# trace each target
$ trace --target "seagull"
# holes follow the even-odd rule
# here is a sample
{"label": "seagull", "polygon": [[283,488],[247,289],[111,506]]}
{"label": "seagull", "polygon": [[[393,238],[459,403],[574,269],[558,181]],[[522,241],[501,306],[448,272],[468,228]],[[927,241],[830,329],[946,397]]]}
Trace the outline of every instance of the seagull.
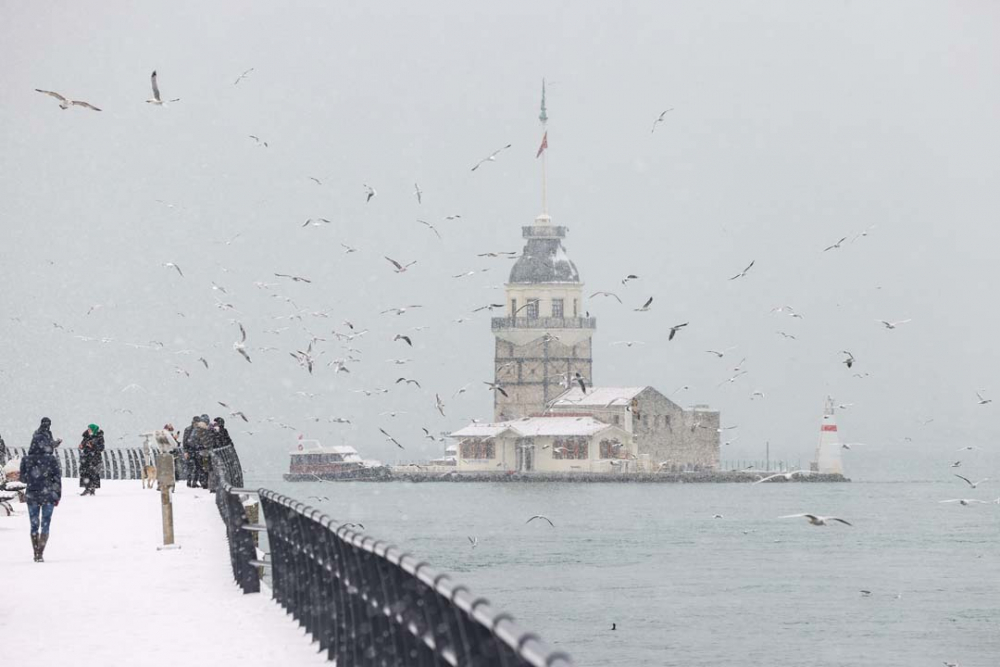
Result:
{"label": "seagull", "polygon": [[796,336],[787,333],[782,331],[775,332],[786,338],[794,340],[797,340]]}
{"label": "seagull", "polygon": [[724,357],[725,353],[735,349],[735,347],[731,347],[722,351],[708,350],[704,352],[709,353],[716,355],[720,359]]}
{"label": "seagull", "polygon": [[639,276],[638,276],[634,274],[629,274],[622,279],[621,283],[622,285],[626,285],[629,281],[639,279]]}
{"label": "seagull", "polygon": [[[492,311],[495,309],[504,308],[506,304],[488,304],[488,305],[476,308],[471,312],[477,312],[483,310],[488,310]],[[529,302],[529,304],[525,304],[522,308],[524,308],[535,302]],[[520,307],[518,311],[522,310]],[[517,310],[515,314],[516,315]]]}
{"label": "seagull", "polygon": [[950,465],[951,468],[957,468],[961,466],[961,461],[959,460],[960,461],[956,461],[951,464]]}
{"label": "seagull", "polygon": [[350,419],[342,417],[332,417],[328,420],[332,423],[345,424],[351,424]]}
{"label": "seagull", "polygon": [[349,254],[355,252],[357,252],[357,248],[348,245],[343,243],[339,244],[344,248],[345,248],[345,254]]}
{"label": "seagull", "polygon": [[653,300],[653,297],[649,297],[649,299],[645,302],[643,306],[634,309],[635,312],[645,312],[649,311],[650,306]]}
{"label": "seagull", "polygon": [[397,315],[401,315],[405,313],[408,309],[417,308],[421,308],[421,305],[407,305],[407,306],[391,308],[384,310],[379,314],[393,313]]}
{"label": "seagull", "polygon": [[603,291],[598,291],[591,295],[590,298],[593,298],[597,296],[607,296],[614,297],[620,304],[623,301],[615,294],[611,292]]}
{"label": "seagull", "polygon": [[331,220],[324,218],[309,218],[302,224],[302,228],[309,226],[319,227],[323,224],[331,224]]}
{"label": "seagull", "polygon": [[407,336],[402,334],[396,334],[393,339],[393,343],[394,342],[401,340],[407,343],[412,348],[412,343],[411,339]]}
{"label": "seagull", "polygon": [[475,548],[478,544],[478,537],[467,536],[472,548]]}
{"label": "seagull", "polygon": [[417,380],[405,378],[406,377],[401,377],[396,380],[395,384],[400,384],[398,383],[404,382],[407,384],[413,384],[420,388],[422,388],[420,384]]}
{"label": "seagull", "polygon": [[436,234],[439,239],[442,238],[441,235],[435,226],[430,223],[423,220],[417,219],[417,222],[424,225]]}
{"label": "seagull", "polygon": [[248,135],[249,138],[253,139],[256,143],[257,146],[262,146],[266,148],[268,147],[268,143],[265,141],[263,141],[258,137],[254,135]]}
{"label": "seagull", "polygon": [[526,524],[536,519],[541,519],[549,523],[550,526],[554,527],[553,522],[547,517],[543,515],[534,515],[526,521]]}
{"label": "seagull", "polygon": [[[153,94],[153,99],[147,99],[145,102],[159,106],[167,106],[167,101],[161,100],[160,92],[157,83],[157,72],[154,70],[151,75],[151,83]],[[180,98],[176,98],[168,101],[171,103],[180,101]]]}
{"label": "seagull", "polygon": [[953,475],[965,481],[972,489],[977,489],[978,485],[988,480],[990,478],[985,478],[976,482],[973,482],[967,478],[961,475],[955,474]]}
{"label": "seagull", "polygon": [[403,273],[410,267],[418,262],[415,260],[403,265],[398,262],[397,261],[386,256],[384,256],[385,259],[395,266],[395,273]]}
{"label": "seagull", "polygon": [[721,514],[715,513],[712,518],[715,519],[722,519],[725,517]]}
{"label": "seagull", "polygon": [[[791,480],[793,476],[800,474],[810,475],[810,471],[802,470],[796,470],[783,473],[778,473],[764,477],[752,483],[752,485],[763,483],[775,478],[782,477],[786,480]],[[797,516],[804,516],[802,515],[794,515]]]}
{"label": "seagull", "polygon": [[238,85],[241,80],[248,77],[249,74],[254,71],[254,68],[249,68],[242,73],[235,81],[233,85]]}
{"label": "seagull", "polygon": [[835,517],[827,517],[806,513],[801,514],[785,515],[778,518],[794,518],[805,517],[811,525],[821,526],[828,525],[828,521],[836,521],[852,527],[851,522]]}
{"label": "seagull", "polygon": [[727,446],[738,440],[740,436],[738,435],[733,438],[724,442],[723,443],[724,446]]}
{"label": "seagull", "polygon": [[170,262],[166,262],[161,265],[164,267],[170,268],[174,268],[182,278],[184,276],[180,268],[177,264]]}
{"label": "seagull", "polygon": [[[505,397],[509,397],[509,396],[499,383],[485,382],[484,380],[484,384],[487,384],[490,388],[490,389],[498,392]],[[461,393],[461,389],[459,393]]]}
{"label": "seagull", "polygon": [[747,374],[747,371],[739,371],[732,376],[728,379],[718,384],[719,387],[725,384],[732,384],[737,379],[744,374]]}
{"label": "seagull", "polygon": [[745,276],[750,269],[754,266],[756,260],[752,260],[748,266],[744,270],[737,274],[728,279],[730,280],[734,280]]}
{"label": "seagull", "polygon": [[688,322],[680,324],[670,327],[668,338],[668,342],[673,340],[678,331],[682,328],[688,326]]}
{"label": "seagull", "polygon": [[963,506],[969,506],[974,503],[985,504],[989,504],[989,502],[976,499],[951,499],[939,501],[939,503],[952,503],[956,502]]}
{"label": "seagull", "polygon": [[976,392],[976,393],[978,400],[978,404],[980,405],[984,405],[989,403],[992,402],[992,399],[985,399],[981,396],[980,392]]}
{"label": "seagull", "polygon": [[377,194],[376,190],[372,187],[365,184],[363,186],[366,191],[366,203],[370,202],[371,199],[378,195]]}
{"label": "seagull", "polygon": [[443,417],[446,416],[444,410],[445,405],[444,403],[438,394],[435,394],[435,400],[436,404],[435,407]]}
{"label": "seagull", "polygon": [[898,325],[912,321],[910,319],[906,319],[904,320],[894,322],[890,322],[885,320],[876,320],[884,325],[888,329],[895,329]]}
{"label": "seagull", "polygon": [[824,252],[834,249],[839,249],[842,243],[847,240],[848,237],[843,237],[838,241],[834,244],[829,246],[824,249]]}
{"label": "seagull", "polygon": [[300,282],[309,283],[313,282],[310,279],[302,277],[286,274],[274,273],[274,276],[286,278],[290,279],[294,282]]}
{"label": "seagull", "polygon": [[405,449],[397,440],[390,435],[383,429],[379,428],[380,432],[385,435],[388,442],[391,442],[401,449]]}
{"label": "seagull", "polygon": [[471,171],[475,171],[477,169],[483,164],[487,162],[491,162],[495,161],[497,155],[503,151],[510,148],[512,144],[508,144],[503,147],[495,151],[487,157],[479,161],[476,165],[472,167]]}
{"label": "seagull", "polygon": [[245,344],[247,337],[245,330],[242,324],[238,322],[241,333],[241,340],[237,341],[233,343],[233,349],[236,351],[248,361],[252,363],[250,357],[245,348]]}
{"label": "seagull", "polygon": [[586,394],[587,390],[585,380],[579,372],[575,372],[574,381],[580,386],[582,393]]}
{"label": "seagull", "polygon": [[413,193],[416,197],[418,201],[418,205],[422,203],[422,191],[417,183],[414,184],[415,189],[414,193]]}
{"label": "seagull", "polygon": [[964,446],[957,449],[956,451],[970,450],[969,451],[976,449],[975,448],[975,447],[971,445],[967,445],[969,446]]}
{"label": "seagull", "polygon": [[319,502],[329,501],[329,498],[325,496],[308,496],[307,499],[314,499]]}
{"label": "seagull", "polygon": [[641,345],[646,343],[641,341],[617,341],[610,344],[613,346],[624,345],[630,348],[634,345]]}
{"label": "seagull", "polygon": [[845,350],[842,350],[841,353],[847,355],[847,358],[842,361],[850,370],[855,362],[855,358],[851,352]]}
{"label": "seagull", "polygon": [[651,133],[655,132],[656,126],[660,123],[664,121],[665,115],[669,112],[673,110],[673,108],[670,108],[660,113],[658,117],[654,122],[652,126]]}
{"label": "seagull", "polygon": [[765,393],[759,390],[754,390],[756,391],[753,391],[750,398],[753,400],[758,397],[761,398],[765,398]]}
{"label": "seagull", "polygon": [[101,109],[96,107],[85,101],[75,100],[69,100],[57,92],[38,89],[34,89],[38,92],[47,95],[59,100],[59,106],[62,110],[66,110],[71,106],[79,106],[91,109],[97,111],[102,111]]}
{"label": "seagull", "polygon": [[204,364],[205,368],[208,369],[209,365],[207,361],[204,357],[199,357],[198,361]]}

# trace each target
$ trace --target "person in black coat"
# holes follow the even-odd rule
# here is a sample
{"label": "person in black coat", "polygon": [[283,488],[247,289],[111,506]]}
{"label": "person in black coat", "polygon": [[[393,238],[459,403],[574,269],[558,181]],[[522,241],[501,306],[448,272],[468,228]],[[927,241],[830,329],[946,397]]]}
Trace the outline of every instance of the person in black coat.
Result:
{"label": "person in black coat", "polygon": [[28,454],[22,459],[20,467],[20,481],[26,484],[25,497],[28,506],[32,544],[35,562],[42,562],[44,550],[48,540],[50,524],[54,508],[60,502],[62,489],[60,465],[52,450],[61,443],[61,439],[54,439],[50,431],[51,419],[43,418],[39,427],[33,435]]}
{"label": "person in black coat", "polygon": [[208,415],[203,415],[195,422],[192,434],[192,446],[195,462],[195,472],[197,485],[205,489],[209,489],[209,478],[211,463],[211,451],[214,445],[215,433],[211,428]]}
{"label": "person in black coat", "polygon": [[192,418],[191,425],[185,428],[182,435],[182,448],[185,462],[186,462],[185,474],[187,487],[198,487],[197,460],[194,444],[194,434],[195,424],[199,421],[200,417],[196,416]]}
{"label": "person in black coat", "polygon": [[100,487],[100,476],[102,469],[102,454],[105,448],[104,433],[96,424],[90,424],[82,437],[82,441],[79,446],[80,452],[80,486],[85,489],[80,495],[95,495],[95,490]]}
{"label": "person in black coat", "polygon": [[220,417],[217,417],[213,420],[214,430],[216,434],[215,444],[215,448],[233,447],[234,444],[225,426],[224,418]]}

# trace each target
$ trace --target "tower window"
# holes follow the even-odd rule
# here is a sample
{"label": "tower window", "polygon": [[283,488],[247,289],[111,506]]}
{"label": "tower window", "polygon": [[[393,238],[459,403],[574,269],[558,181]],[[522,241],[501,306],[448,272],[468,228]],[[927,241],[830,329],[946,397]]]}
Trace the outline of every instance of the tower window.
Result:
{"label": "tower window", "polygon": [[578,317],[578,300],[574,298],[573,303],[573,317]]}
{"label": "tower window", "polygon": [[511,299],[511,317],[515,317],[517,312],[517,300],[515,299]]}
{"label": "tower window", "polygon": [[552,318],[562,318],[564,315],[564,300],[560,298],[552,300]]}
{"label": "tower window", "polygon": [[531,319],[537,319],[539,315],[539,299],[529,299],[527,303],[526,316]]}

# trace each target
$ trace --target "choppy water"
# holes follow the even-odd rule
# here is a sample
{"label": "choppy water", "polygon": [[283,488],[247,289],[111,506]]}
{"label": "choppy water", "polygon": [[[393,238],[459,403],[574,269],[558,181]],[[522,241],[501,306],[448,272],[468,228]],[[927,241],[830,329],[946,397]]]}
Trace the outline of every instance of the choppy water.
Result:
{"label": "choppy water", "polygon": [[[309,501],[339,519],[363,522],[370,534],[392,541],[448,572],[553,644],[569,651],[579,665],[636,665],[825,667],[867,665],[910,667],[957,661],[964,667],[996,667],[1000,662],[1000,505],[942,505],[936,501],[958,497],[996,498],[1000,486],[971,491],[956,482],[746,485],[674,485],[271,483],[267,485],[304,501],[308,495],[326,495],[330,502]],[[855,526],[810,527],[803,519],[777,519],[797,511],[842,516]],[[537,512],[551,517],[556,527],[537,521],[525,526],[526,519]],[[472,549],[466,536],[479,537],[479,546]]]}

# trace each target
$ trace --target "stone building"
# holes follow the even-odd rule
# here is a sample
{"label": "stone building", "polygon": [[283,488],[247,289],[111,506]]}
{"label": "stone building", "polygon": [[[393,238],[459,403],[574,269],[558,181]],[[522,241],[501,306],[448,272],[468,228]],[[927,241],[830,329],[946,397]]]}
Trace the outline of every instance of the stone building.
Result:
{"label": "stone building", "polygon": [[561,394],[567,385],[567,378],[579,373],[589,385],[592,374],[592,339],[597,319],[584,317],[582,283],[575,265],[569,258],[562,244],[567,228],[553,225],[550,216],[542,214],[531,226],[522,227],[522,235],[527,241],[522,254],[513,265],[506,288],[505,316],[492,318],[492,330],[495,337],[495,381],[505,392],[495,392],[494,421],[502,422],[542,413],[549,402]]}
{"label": "stone building", "polygon": [[621,428],[587,416],[563,416],[555,415],[529,418],[490,424],[472,424],[452,433],[451,437],[458,440],[458,456],[457,471],[462,472],[556,472],[563,473],[586,472],[633,472],[639,469],[634,440],[630,434]]}
{"label": "stone building", "polygon": [[561,414],[589,415],[603,422],[620,427],[633,436],[638,457],[646,469],[675,471],[684,470],[709,470],[718,468],[720,452],[720,413],[701,405],[686,411],[652,387],[588,387],[585,394],[577,385],[556,398],[550,405],[550,412]]}

